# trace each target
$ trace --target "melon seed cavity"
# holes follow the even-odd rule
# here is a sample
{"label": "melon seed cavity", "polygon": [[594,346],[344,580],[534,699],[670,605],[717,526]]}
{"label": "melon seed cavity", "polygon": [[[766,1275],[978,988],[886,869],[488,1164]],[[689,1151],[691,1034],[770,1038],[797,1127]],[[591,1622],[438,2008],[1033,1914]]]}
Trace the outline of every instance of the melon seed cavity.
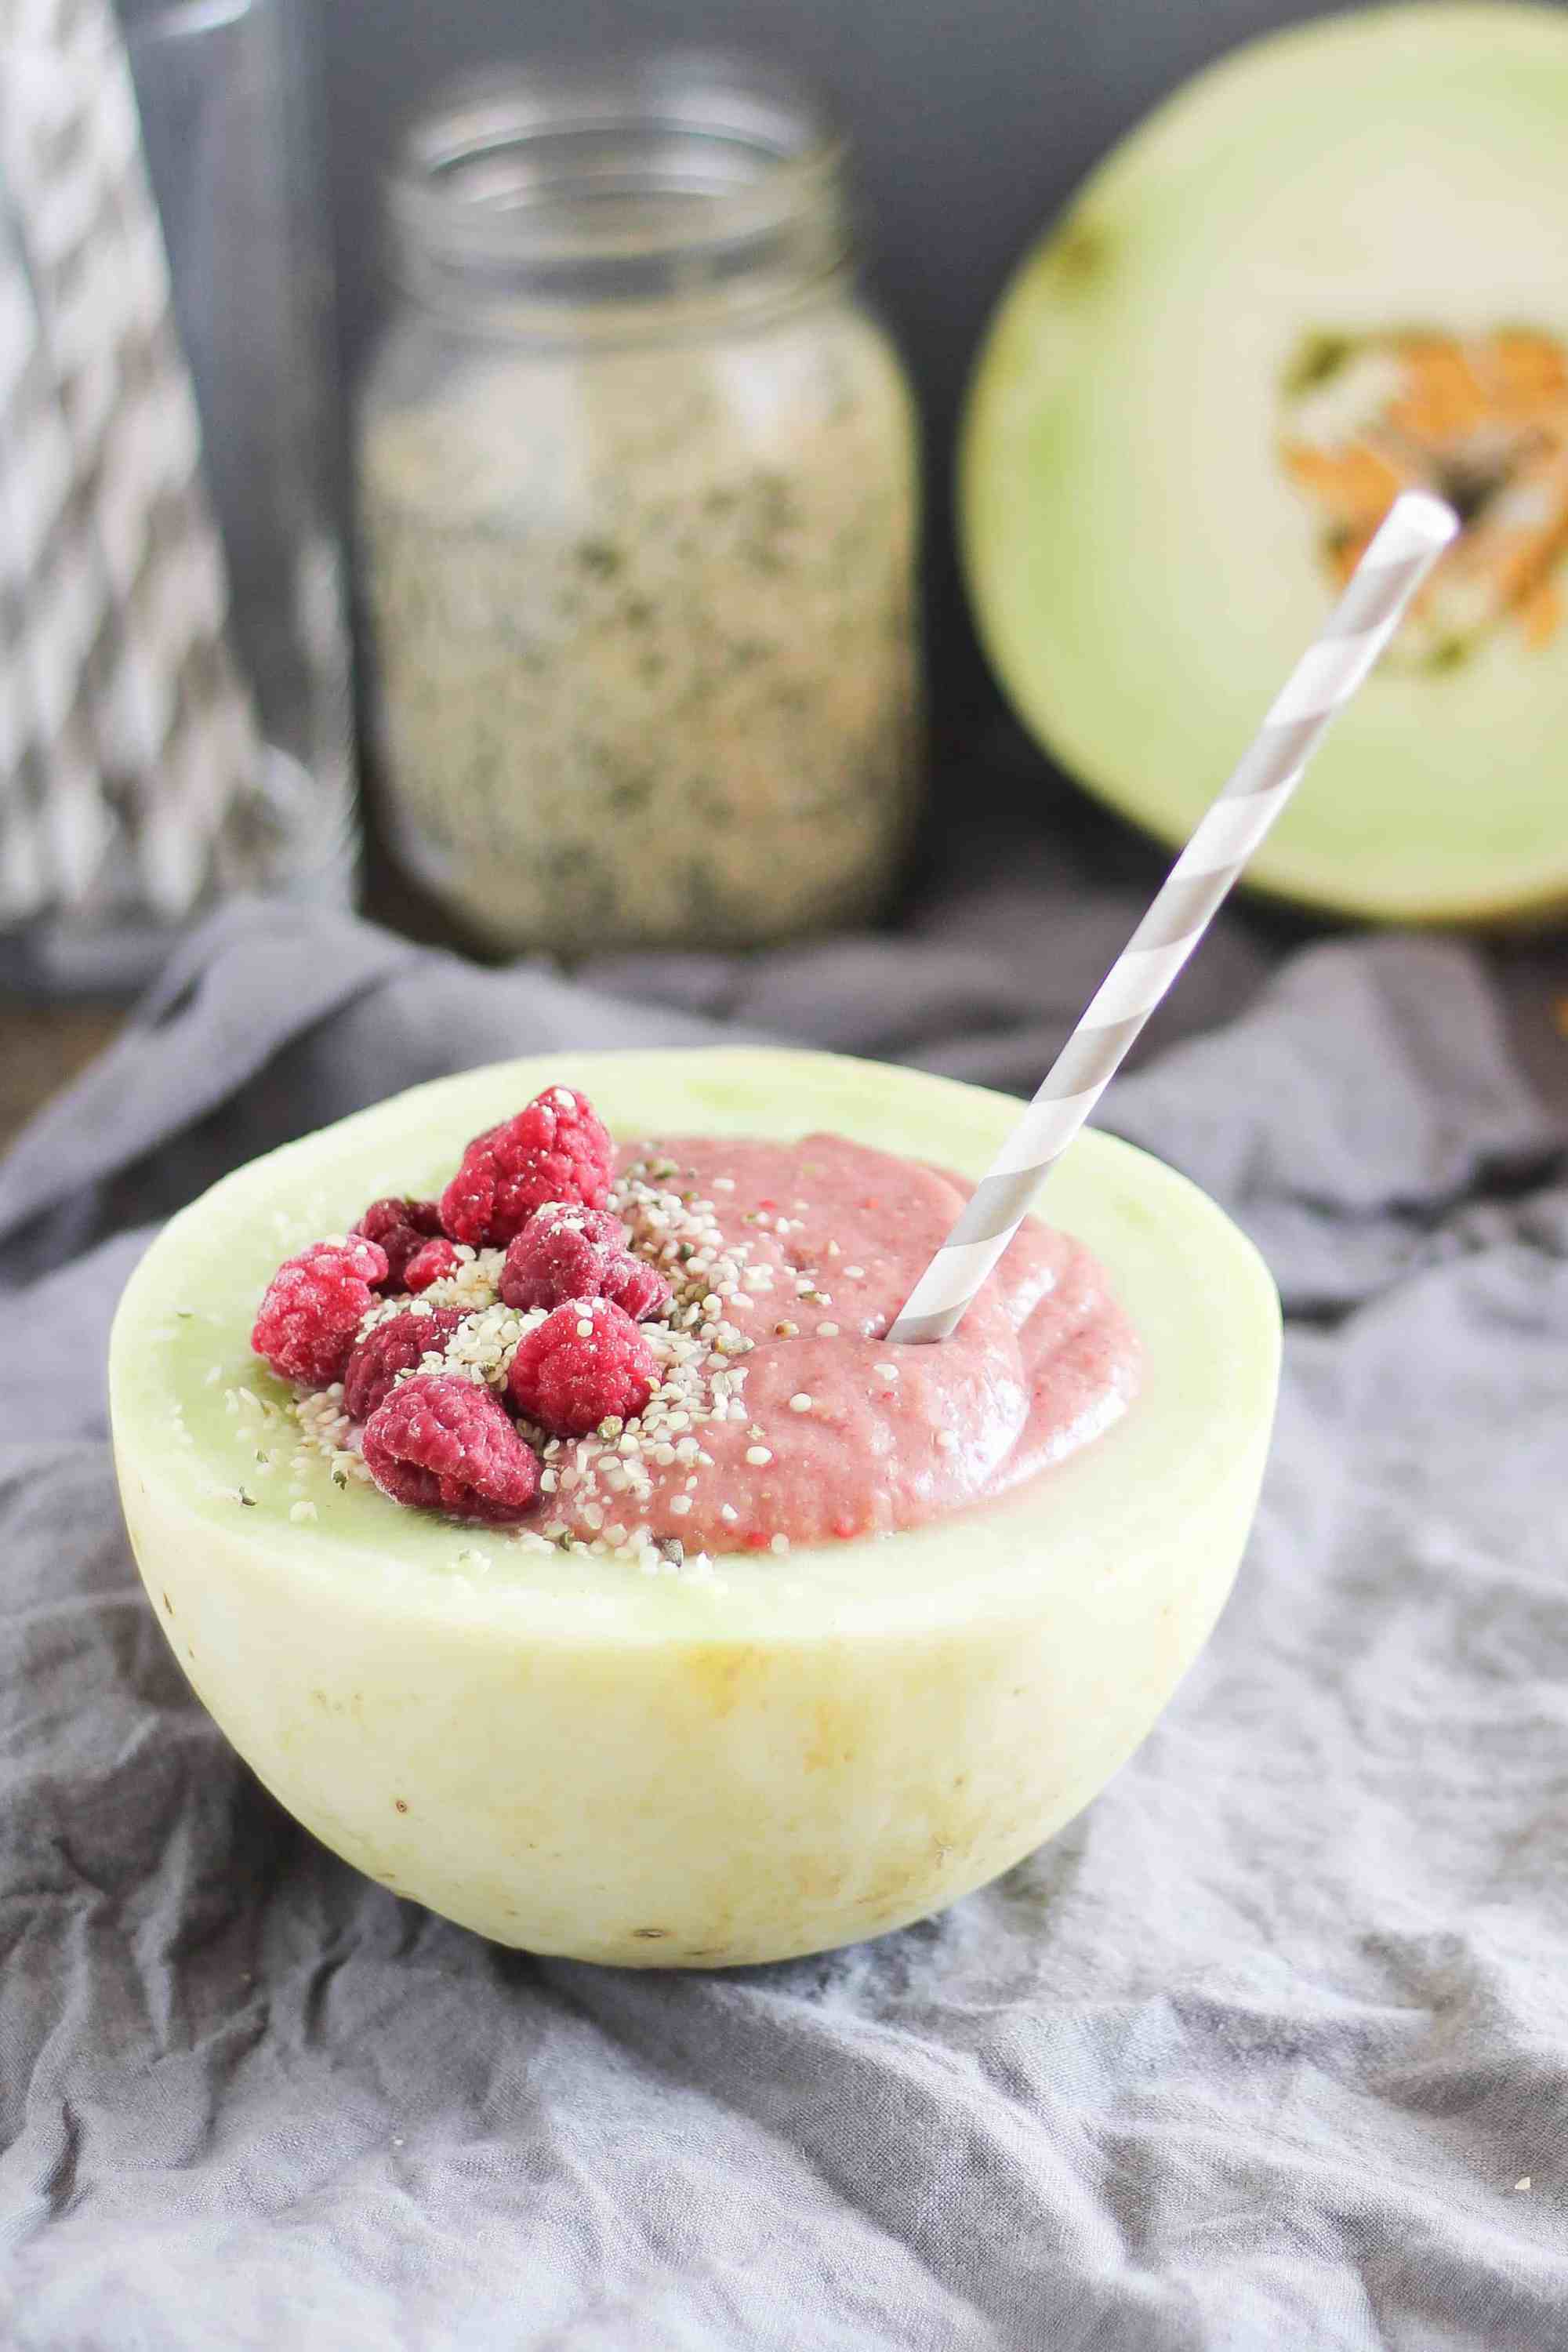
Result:
{"label": "melon seed cavity", "polygon": [[1434,491],[1457,509],[1466,528],[1418,595],[1391,650],[1392,660],[1431,674],[1452,670],[1490,635],[1506,631],[1536,651],[1554,641],[1565,617],[1560,568],[1568,550],[1568,348],[1538,328],[1508,327],[1468,339],[1415,326],[1363,335],[1321,331],[1304,339],[1284,373],[1279,460],[1313,520],[1325,585],[1337,595],[1398,492],[1415,486]]}

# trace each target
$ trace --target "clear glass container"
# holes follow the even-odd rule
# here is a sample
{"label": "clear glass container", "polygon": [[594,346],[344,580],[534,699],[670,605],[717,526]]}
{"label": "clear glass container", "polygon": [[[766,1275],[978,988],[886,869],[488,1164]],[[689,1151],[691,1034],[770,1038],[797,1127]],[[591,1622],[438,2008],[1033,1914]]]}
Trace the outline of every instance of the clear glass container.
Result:
{"label": "clear glass container", "polygon": [[867,919],[895,883],[918,803],[921,738],[915,601],[919,479],[913,404],[897,353],[853,283],[842,145],[811,97],[785,75],[711,57],[678,55],[603,69],[495,77],[447,98],[409,132],[389,191],[401,299],[364,388],[357,439],[364,572],[375,653],[375,737],[392,845],[409,871],[489,946],[575,953],[631,945],[746,946]]}
{"label": "clear glass container", "polygon": [[219,884],[340,903],[353,896],[358,863],[341,458],[333,427],[338,400],[326,209],[319,160],[322,119],[310,0],[120,0],[150,171],[170,257],[176,317],[202,415],[205,474],[228,564],[231,634],[265,741],[261,774],[219,868]]}
{"label": "clear glass container", "polygon": [[143,983],[179,930],[228,893],[258,891],[340,903],[353,896],[357,868],[347,616],[332,429],[336,397],[324,206],[317,173],[319,116],[306,0],[116,0],[134,87],[147,173],[167,248],[175,322],[200,420],[205,490],[226,560],[227,642],[255,722],[257,759],[203,836],[198,884],[176,908],[148,892],[138,843],[139,816],[110,775],[100,780],[108,845],[82,887],[52,887],[13,924],[0,919],[0,982],[34,992],[120,993]]}

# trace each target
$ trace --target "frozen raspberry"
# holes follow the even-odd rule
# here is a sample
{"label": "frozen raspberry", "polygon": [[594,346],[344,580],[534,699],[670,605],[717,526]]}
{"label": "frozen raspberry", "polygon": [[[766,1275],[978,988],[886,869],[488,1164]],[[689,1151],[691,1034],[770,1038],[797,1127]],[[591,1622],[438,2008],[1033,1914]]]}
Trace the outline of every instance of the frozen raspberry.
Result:
{"label": "frozen raspberry", "polygon": [[378,1324],[354,1345],[343,1373],[344,1408],[353,1420],[366,1422],[391,1392],[399,1373],[415,1370],[426,1352],[442,1352],[447,1339],[464,1318],[460,1310],[448,1308],[422,1313],[405,1311]]}
{"label": "frozen raspberry", "polygon": [[510,1392],[521,1413],[555,1436],[585,1436],[609,1416],[629,1419],[642,1412],[658,1378],[658,1364],[640,1328],[621,1307],[602,1298],[564,1303],[520,1342],[509,1375]]}
{"label": "frozen raspberry", "polygon": [[559,1202],[542,1206],[510,1244],[500,1276],[500,1294],[504,1303],[521,1309],[552,1308],[569,1300],[606,1297],[637,1320],[665,1307],[670,1298],[669,1287],[657,1270],[636,1259],[626,1247],[624,1229],[613,1213]]}
{"label": "frozen raspberry", "polygon": [[443,1193],[440,1218],[450,1238],[478,1247],[506,1245],[540,1207],[551,1202],[579,1202],[592,1208],[601,1207],[607,1193],[615,1153],[611,1139],[584,1097],[564,1087],[548,1088],[517,1115],[470,1140],[457,1174]]}
{"label": "frozen raspberry", "polygon": [[658,1270],[628,1251],[611,1267],[611,1276],[604,1294],[635,1321],[646,1320],[662,1313],[672,1298],[670,1285]]}
{"label": "frozen raspberry", "polygon": [[440,1209],[437,1202],[386,1197],[373,1202],[352,1230],[381,1246],[389,1261],[385,1287],[395,1291],[405,1288],[407,1264],[426,1241],[441,1232]]}
{"label": "frozen raspberry", "polygon": [[456,1273],[463,1262],[458,1256],[456,1245],[442,1236],[426,1242],[409,1258],[404,1271],[403,1286],[409,1291],[419,1295],[433,1283]]}
{"label": "frozen raspberry", "polygon": [[416,1375],[395,1387],[364,1426],[362,1438],[363,1456],[378,1486],[396,1502],[467,1519],[504,1525],[525,1516],[540,1484],[540,1464],[490,1391],[457,1374]]}
{"label": "frozen raspberry", "polygon": [[552,1308],[572,1298],[603,1297],[611,1259],[626,1253],[626,1232],[614,1214],[579,1203],[557,1202],[542,1205],[509,1244],[500,1281],[501,1301],[518,1309]]}
{"label": "frozen raspberry", "polygon": [[268,1286],[251,1332],[251,1345],[279,1377],[317,1388],[324,1388],[342,1376],[363,1318],[374,1303],[373,1286],[386,1279],[387,1256],[378,1244],[353,1235],[345,1243],[320,1242],[283,1264]]}

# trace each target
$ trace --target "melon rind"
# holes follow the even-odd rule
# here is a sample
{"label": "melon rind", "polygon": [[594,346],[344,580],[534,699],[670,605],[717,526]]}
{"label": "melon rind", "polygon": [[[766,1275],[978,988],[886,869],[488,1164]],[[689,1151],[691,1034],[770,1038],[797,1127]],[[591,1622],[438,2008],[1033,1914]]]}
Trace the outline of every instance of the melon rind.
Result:
{"label": "melon rind", "polygon": [[[132,1545],[157,1615],[195,1690],[274,1795],[331,1848],[387,1885],[505,1943],[599,1961],[677,1966],[768,1959],[837,1946],[933,1911],[1011,1864],[1080,1809],[1141,1740],[1205,1639],[1228,1591],[1255,1506],[1278,1381],[1279,1313],[1273,1285],[1252,1246],[1194,1186],[1128,1144],[1085,1133],[1052,1175],[1048,1213],[1100,1254],[1146,1342],[1146,1389],[1124,1423],[1038,1484],[991,1508],[879,1540],[721,1560],[721,1591],[592,1559],[545,1557],[331,1483],[325,1465],[246,1481],[249,1448],[226,1390],[283,1397],[247,1345],[256,1298],[283,1254],[346,1223],[377,1193],[436,1190],[467,1138],[553,1082],[584,1087],[619,1138],[675,1131],[798,1136],[817,1128],[979,1174],[1018,1115],[1015,1100],[921,1074],[816,1054],[731,1050],[549,1056],[490,1067],[420,1087],[270,1154],[220,1182],[158,1235],[127,1286],[110,1343],[110,1401],[116,1460]],[[305,1525],[289,1516],[302,1495],[319,1515]]]}
{"label": "melon rind", "polygon": [[[1467,334],[1523,325],[1568,338],[1568,23],[1560,9],[1498,4],[1400,7],[1319,21],[1246,46],[1187,86],[1112,152],[1010,282],[988,335],[966,408],[959,462],[965,569],[988,656],[1023,719],[1066,768],[1120,812],[1172,845],[1184,840],[1329,609],[1314,516],[1284,478],[1276,455],[1279,382],[1305,336],[1427,325]],[[1534,649],[1505,625],[1449,674],[1377,671],[1317,754],[1306,782],[1247,868],[1249,886],[1343,915],[1392,921],[1517,921],[1568,903],[1568,632]]]}

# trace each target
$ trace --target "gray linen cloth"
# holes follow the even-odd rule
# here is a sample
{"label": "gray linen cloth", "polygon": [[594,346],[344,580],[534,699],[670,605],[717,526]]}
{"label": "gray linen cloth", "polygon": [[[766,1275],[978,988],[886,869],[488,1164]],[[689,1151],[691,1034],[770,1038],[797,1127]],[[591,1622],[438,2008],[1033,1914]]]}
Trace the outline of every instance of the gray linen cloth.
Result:
{"label": "gray linen cloth", "polygon": [[1107,1121],[1194,1173],[1265,1247],[1292,1318],[1279,1424],[1254,1544],[1215,1640],[1148,1743],[1081,1818],[1000,1883],[908,1932],[818,1959],[707,1975],[621,1972],[503,1952],[392,1896],[323,1852],[261,1792],[186,1691],[132,1572],[104,1442],[100,1353],[113,1299],[147,1227],[235,1160],[414,1079],[533,1047],[772,1034],[1028,1087],[1129,928],[1146,878],[1050,852],[960,865],[905,932],[754,961],[629,961],[569,982],[540,966],[486,973],[328,914],[234,909],[183,952],[126,1038],[22,1139],[0,1171],[0,1549],[6,1636],[0,1682],[0,2069],[4,2341],[22,2352],[258,2347],[525,2347],[558,2352],[1187,2352],[1187,2347],[1559,2347],[1568,2337],[1568,1199],[1564,1108],[1540,1086],[1568,1055],[1542,1019],[1551,962],[1429,940],[1316,939],[1234,916],[1196,962],[1152,1051],[1106,1102]]}

